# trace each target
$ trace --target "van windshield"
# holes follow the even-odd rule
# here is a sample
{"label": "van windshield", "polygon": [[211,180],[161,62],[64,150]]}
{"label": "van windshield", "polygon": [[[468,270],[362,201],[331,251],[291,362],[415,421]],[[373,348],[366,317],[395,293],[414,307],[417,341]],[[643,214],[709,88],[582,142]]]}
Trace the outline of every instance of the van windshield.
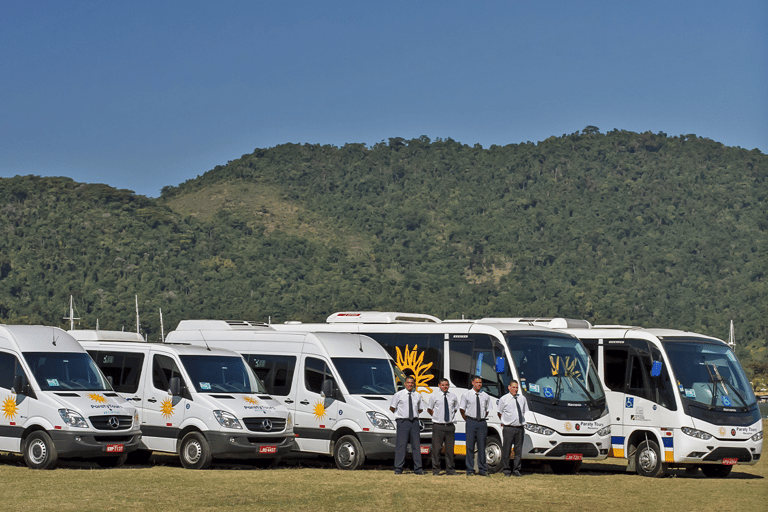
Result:
{"label": "van windshield", "polygon": [[179,357],[187,372],[196,391],[202,393],[266,393],[265,389],[240,357],[230,356],[193,356],[187,355]]}
{"label": "van windshield", "polygon": [[390,363],[385,359],[353,358],[333,358],[334,363],[341,378],[350,394],[391,395],[395,394],[395,377]]}
{"label": "van windshield", "polygon": [[88,391],[108,391],[112,389],[88,353],[34,352],[25,352],[24,357],[31,369],[34,377],[41,389],[57,391],[67,390]]}

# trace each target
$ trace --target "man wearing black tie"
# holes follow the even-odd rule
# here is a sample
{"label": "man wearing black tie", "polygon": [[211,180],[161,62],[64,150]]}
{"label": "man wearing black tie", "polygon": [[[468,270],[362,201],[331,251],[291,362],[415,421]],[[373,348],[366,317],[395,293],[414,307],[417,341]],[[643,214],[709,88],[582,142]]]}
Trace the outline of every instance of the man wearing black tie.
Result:
{"label": "man wearing black tie", "polygon": [[444,378],[439,381],[440,392],[435,393],[430,397],[427,411],[432,417],[433,422],[432,443],[432,469],[434,475],[438,475],[440,470],[440,449],[445,445],[446,475],[455,475],[454,456],[455,432],[455,415],[458,410],[458,399],[455,394],[449,391],[449,381]]}
{"label": "man wearing black tie", "polygon": [[[521,477],[521,467],[522,449],[524,438],[525,413],[529,410],[526,398],[518,393],[518,381],[511,380],[508,386],[509,393],[499,400],[497,413],[501,421],[503,438],[502,451],[503,473],[507,476]],[[510,472],[510,450],[514,444],[514,465]]]}
{"label": "man wearing black tie", "polygon": [[394,395],[389,409],[395,414],[396,427],[395,475],[402,474],[404,466],[407,445],[410,439],[414,464],[414,474],[423,475],[420,445],[419,413],[423,411],[423,402],[420,393],[414,391],[415,383],[414,377],[408,376],[405,381],[405,389],[399,391]]}
{"label": "man wearing black tie", "polygon": [[473,388],[461,396],[459,407],[460,412],[466,423],[466,452],[465,461],[467,477],[474,474],[474,457],[475,445],[477,446],[478,472],[479,476],[487,476],[486,452],[487,426],[486,420],[492,406],[490,396],[482,390],[482,380],[480,376],[475,376],[472,382]]}

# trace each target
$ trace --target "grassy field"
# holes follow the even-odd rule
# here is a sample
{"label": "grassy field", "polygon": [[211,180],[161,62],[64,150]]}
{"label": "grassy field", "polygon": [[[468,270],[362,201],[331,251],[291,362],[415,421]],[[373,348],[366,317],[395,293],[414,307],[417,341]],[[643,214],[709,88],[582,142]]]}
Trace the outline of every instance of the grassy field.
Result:
{"label": "grassy field", "polygon": [[625,473],[623,461],[610,459],[602,463],[585,463],[578,475],[554,475],[542,469],[524,471],[524,478],[508,478],[498,474],[487,477],[394,475],[390,466],[369,465],[358,472],[337,471],[327,460],[290,461],[276,469],[255,469],[239,464],[215,463],[213,469],[204,471],[186,471],[171,457],[154,457],[151,465],[102,470],[85,463],[63,464],[53,471],[33,471],[26,468],[20,457],[0,457],[0,477],[3,487],[0,509],[17,512],[36,511],[152,511],[266,511],[299,510],[322,511],[361,510],[376,511],[391,510],[470,511],[474,510],[555,511],[701,511],[768,511],[768,464],[764,460],[753,466],[736,466],[728,479],[707,479],[699,472],[693,476],[674,470],[666,478],[652,479]]}

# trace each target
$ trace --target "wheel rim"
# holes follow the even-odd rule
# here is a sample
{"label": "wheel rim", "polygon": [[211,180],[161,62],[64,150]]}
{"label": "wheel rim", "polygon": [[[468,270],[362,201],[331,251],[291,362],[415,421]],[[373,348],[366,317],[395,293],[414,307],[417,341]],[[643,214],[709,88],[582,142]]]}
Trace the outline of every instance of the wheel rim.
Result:
{"label": "wheel rim", "polygon": [[33,463],[37,465],[42,464],[46,460],[48,453],[46,444],[42,440],[36,439],[30,443],[28,450],[28,454],[30,459]]}
{"label": "wheel rim", "polygon": [[186,446],[184,450],[184,454],[187,461],[191,464],[195,464],[200,460],[202,452],[202,448],[199,442],[195,441],[190,441]]}
{"label": "wheel rim", "polygon": [[658,464],[658,458],[656,452],[651,448],[647,447],[641,451],[638,460],[639,465],[641,469],[645,472],[651,472],[655,470]]}
{"label": "wheel rim", "polygon": [[353,444],[348,442],[344,442],[340,447],[338,453],[339,462],[345,466],[351,466],[356,459],[357,455],[355,448]]}
{"label": "wheel rim", "polygon": [[492,443],[486,446],[486,461],[488,465],[493,466],[497,465],[501,460],[501,448],[497,443]]}

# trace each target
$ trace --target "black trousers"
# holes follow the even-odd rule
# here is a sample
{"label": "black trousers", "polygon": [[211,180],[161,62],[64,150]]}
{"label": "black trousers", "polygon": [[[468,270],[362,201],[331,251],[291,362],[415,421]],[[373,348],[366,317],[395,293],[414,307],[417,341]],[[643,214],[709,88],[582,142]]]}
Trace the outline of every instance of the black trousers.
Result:
{"label": "black trousers", "polygon": [[[502,449],[503,473],[508,475],[514,472],[520,472],[521,467],[522,449],[524,438],[524,428],[521,426],[504,426],[502,430],[503,438]],[[514,464],[510,472],[510,450],[514,444]]]}
{"label": "black trousers", "polygon": [[444,443],[445,449],[446,471],[450,473],[455,471],[454,458],[455,432],[455,425],[451,424],[447,425],[433,422],[431,454],[432,460],[432,466],[433,472],[439,472],[440,468],[440,450]]}
{"label": "black trousers", "polygon": [[487,424],[485,420],[478,421],[472,418],[466,417],[466,453],[465,460],[466,470],[468,474],[474,473],[474,456],[475,444],[477,449],[478,469],[479,474],[487,474],[486,454],[485,452],[487,436]]}
{"label": "black trousers", "polygon": [[395,472],[402,472],[405,463],[406,449],[408,442],[411,442],[412,456],[414,463],[414,471],[422,471],[422,460],[420,448],[420,431],[418,417],[413,420],[401,419],[396,419],[396,439],[395,462]]}

